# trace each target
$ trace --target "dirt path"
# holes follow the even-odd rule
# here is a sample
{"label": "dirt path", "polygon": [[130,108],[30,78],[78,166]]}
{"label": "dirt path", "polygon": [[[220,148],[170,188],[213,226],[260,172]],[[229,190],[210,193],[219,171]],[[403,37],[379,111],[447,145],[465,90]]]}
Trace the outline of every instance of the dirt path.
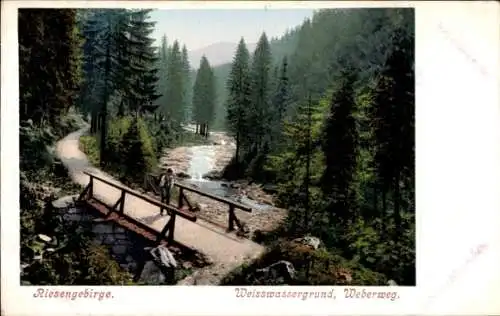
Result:
{"label": "dirt path", "polygon": [[[264,252],[264,247],[246,239],[241,239],[232,234],[228,234],[218,227],[200,219],[194,223],[178,217],[176,220],[175,239],[182,243],[192,247],[210,258],[213,264],[207,268],[187,278],[180,284],[209,284],[216,285],[224,275],[243,263],[256,258]],[[79,150],[79,138],[87,129],[82,129],[67,136],[57,143],[56,153],[68,170],[73,181],[83,186],[88,185],[89,178],[82,171],[88,171],[99,175],[107,180],[117,183],[120,183],[109,175],[90,165],[85,154]],[[125,213],[143,222],[158,231],[162,229],[168,220],[168,216],[158,216],[158,209],[138,198],[127,196],[125,204]],[[96,182],[94,186],[94,192],[97,197],[110,205],[114,204],[120,196],[120,191],[104,183]]]}

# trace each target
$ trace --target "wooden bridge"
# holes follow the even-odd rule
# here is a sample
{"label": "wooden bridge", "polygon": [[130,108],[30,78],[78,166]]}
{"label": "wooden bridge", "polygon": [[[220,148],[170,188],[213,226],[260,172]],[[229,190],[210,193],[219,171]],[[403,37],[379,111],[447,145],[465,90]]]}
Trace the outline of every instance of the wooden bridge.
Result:
{"label": "wooden bridge", "polygon": [[[233,268],[249,259],[257,257],[263,252],[264,248],[248,239],[235,236],[232,232],[234,225],[238,225],[236,210],[250,212],[251,209],[234,201],[210,194],[180,183],[176,184],[180,192],[177,205],[167,205],[157,200],[129,188],[118,182],[108,175],[90,165],[86,157],[78,148],[79,137],[85,131],[83,130],[71,134],[58,142],[56,150],[59,157],[67,168],[74,182],[86,187],[79,197],[80,201],[97,210],[106,218],[115,222],[127,229],[133,230],[147,238],[159,243],[177,243],[201,252],[210,258],[217,265],[226,269]],[[184,191],[190,191],[218,201],[228,205],[228,222],[227,229],[197,217],[185,197]],[[167,216],[160,216],[160,208],[167,210]]]}
{"label": "wooden bridge", "polygon": [[[108,180],[101,176],[86,171],[82,172],[89,177],[89,181],[87,185],[79,196],[78,201],[83,202],[88,206],[98,211],[109,220],[113,220],[122,226],[158,243],[178,243],[190,247],[174,238],[177,217],[187,221],[193,222],[197,222],[197,217],[193,211],[195,208],[184,193],[185,190],[190,191],[228,205],[228,224],[226,232],[231,232],[235,230],[235,224],[241,229],[241,225],[235,213],[236,208],[246,212],[252,212],[251,208],[231,200],[208,193],[177,182],[175,185],[179,190],[177,206],[166,204],[131,189],[123,185]],[[166,210],[169,219],[160,231],[155,230],[155,227],[148,226],[147,220],[134,218],[130,213],[132,209],[128,208],[127,214],[125,205],[126,201],[131,201],[131,198],[138,199],[152,208],[156,208],[156,214],[160,213],[160,210]],[[103,184],[120,191],[118,200],[112,204],[104,201],[95,192],[96,182]],[[212,223],[214,225],[223,228],[220,224]],[[164,216],[156,216],[161,219]]]}

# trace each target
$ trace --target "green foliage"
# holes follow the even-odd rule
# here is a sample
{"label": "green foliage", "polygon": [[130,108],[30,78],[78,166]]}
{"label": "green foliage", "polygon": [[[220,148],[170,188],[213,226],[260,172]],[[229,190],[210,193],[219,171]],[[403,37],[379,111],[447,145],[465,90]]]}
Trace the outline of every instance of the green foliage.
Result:
{"label": "green foliage", "polygon": [[[119,285],[131,283],[131,276],[122,270],[115,261],[111,258],[106,249],[92,245],[89,241],[90,236],[78,230],[76,226],[64,224],[51,207],[50,202],[62,196],[79,192],[80,187],[71,183],[64,169],[55,158],[53,152],[46,146],[52,144],[55,140],[55,136],[49,126],[45,127],[21,126],[20,133],[24,142],[21,152],[20,207],[21,263],[25,266],[21,274],[21,280],[24,284],[45,285]],[[50,243],[46,244],[37,238],[38,234],[45,234],[53,239]],[[92,255],[97,251],[101,253],[97,261]],[[30,153],[39,153],[34,156]]]}
{"label": "green foliage", "polygon": [[[280,236],[295,237],[310,233],[322,239],[328,251],[340,253],[361,266],[380,272],[402,284],[415,284],[414,238],[414,51],[413,11],[404,9],[377,9],[347,10],[333,9],[318,11],[308,20],[285,36],[267,43],[263,35],[255,52],[250,73],[251,80],[249,114],[237,110],[242,103],[243,92],[234,93],[234,73],[230,73],[228,89],[228,120],[231,131],[238,137],[242,147],[236,160],[226,169],[225,176],[248,177],[258,181],[273,181],[279,185],[278,202],[289,210],[287,221],[270,239]],[[279,45],[282,49],[277,57],[275,53]],[[235,60],[242,54],[238,50]],[[250,126],[247,131],[242,126]]]}
{"label": "green foliage", "polygon": [[81,136],[79,142],[79,149],[86,155],[88,160],[91,164],[95,166],[99,165],[99,149],[97,140],[94,136],[84,135],[86,136]]}
{"label": "green foliage", "polygon": [[153,170],[156,166],[156,156],[151,138],[149,135],[147,130],[142,120],[134,119],[131,123],[128,130],[123,136],[120,145],[122,151],[125,155],[122,157],[122,163],[124,174],[127,178],[141,181],[144,177],[144,174]]}
{"label": "green foliage", "polygon": [[[19,49],[20,117],[22,121],[32,120],[33,124],[38,125],[45,122],[55,123],[65,116],[78,95],[79,85],[82,79],[81,66],[81,46],[82,40],[79,36],[76,21],[76,9],[21,9],[19,13]],[[29,85],[31,89],[26,89]]]}
{"label": "green foliage", "polygon": [[[155,170],[159,154],[157,152],[157,145],[150,133],[150,129],[144,119],[125,116],[116,119],[111,122],[107,142],[110,153],[108,159],[105,169],[116,175],[121,179],[125,181],[138,182],[142,182],[145,174]],[[80,138],[80,148],[87,156],[90,162],[95,165],[99,164],[99,149],[96,136],[87,135]]]}
{"label": "green foliage", "polygon": [[[255,263],[237,268],[224,278],[221,283],[223,285],[344,285],[348,284],[355,285],[384,285],[387,281],[383,275],[369,270],[361,266],[356,261],[349,261],[337,254],[330,253],[322,248],[315,250],[308,246],[303,245],[294,241],[280,239],[260,258]],[[263,275],[256,270],[262,269],[281,260],[289,261],[294,267],[296,271],[296,278],[289,280],[283,277],[274,278]]]}
{"label": "green foliage", "polygon": [[[20,251],[22,284],[53,285],[128,284],[131,280],[129,274],[124,272],[110,256],[105,249],[92,245],[89,241],[90,236],[78,230],[76,226],[63,224],[61,218],[51,207],[50,202],[59,197],[78,192],[80,188],[69,181],[67,171],[54,155],[54,142],[72,132],[85,126],[84,122],[75,105],[82,82],[82,68],[81,49],[82,41],[79,35],[78,20],[82,18],[72,9],[23,9],[19,11],[20,75]],[[47,243],[38,238],[40,233],[50,237],[51,241]],[[92,83],[86,82],[85,87],[90,89]],[[83,47],[89,47],[89,43],[85,43]]]}

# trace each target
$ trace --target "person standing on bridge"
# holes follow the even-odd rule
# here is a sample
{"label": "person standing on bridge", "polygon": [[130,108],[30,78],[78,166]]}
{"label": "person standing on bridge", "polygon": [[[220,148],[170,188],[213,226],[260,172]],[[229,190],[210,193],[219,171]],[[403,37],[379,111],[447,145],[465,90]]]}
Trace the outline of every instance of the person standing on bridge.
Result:
{"label": "person standing on bridge", "polygon": [[[174,185],[174,174],[172,169],[168,168],[166,173],[165,173],[161,176],[160,183],[159,187],[160,185],[161,202],[167,204],[167,206],[170,202],[171,193]],[[159,214],[163,215],[164,210],[162,209],[161,209]]]}

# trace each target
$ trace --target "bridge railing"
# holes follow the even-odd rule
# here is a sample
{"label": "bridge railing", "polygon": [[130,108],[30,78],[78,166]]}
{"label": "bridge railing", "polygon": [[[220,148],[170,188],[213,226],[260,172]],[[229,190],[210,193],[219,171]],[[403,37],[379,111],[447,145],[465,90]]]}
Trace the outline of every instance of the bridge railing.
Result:
{"label": "bridge railing", "polygon": [[[175,222],[177,215],[187,220],[194,222],[197,220],[196,215],[176,208],[174,206],[163,203],[124,186],[117,183],[114,183],[92,173],[84,171],[84,174],[90,177],[89,183],[79,197],[78,200],[87,200],[94,199],[99,201],[94,194],[94,182],[98,181],[110,186],[121,191],[120,197],[113,206],[109,207],[111,212],[116,212],[122,216],[128,217],[132,217],[124,214],[125,204],[125,199],[127,194],[133,196],[142,200],[161,209],[165,209],[171,217],[162,230],[157,236],[158,243],[168,232],[167,240],[170,242],[174,241]],[[99,202],[106,204],[101,201]]]}
{"label": "bridge railing", "polygon": [[[196,208],[186,195],[185,191],[193,192],[194,193],[217,201],[226,204],[228,207],[228,230],[233,232],[235,224],[240,228],[242,228],[242,224],[238,219],[235,212],[236,208],[246,212],[252,212],[251,208],[235,201],[216,195],[203,191],[178,181],[173,184],[179,189],[178,200],[178,208],[183,209],[186,205],[190,211],[195,211]],[[158,181],[159,183],[158,175],[152,174],[146,174],[145,182],[148,188],[152,188],[154,192],[159,192]]]}
{"label": "bridge railing", "polygon": [[235,201],[219,196],[206,192],[190,186],[186,185],[182,183],[176,182],[175,184],[179,189],[178,207],[181,208],[183,207],[183,202],[189,200],[185,198],[185,191],[189,191],[197,194],[217,201],[226,204],[228,207],[228,230],[233,232],[235,223],[239,228],[242,228],[242,224],[238,219],[235,213],[236,208],[246,212],[252,212],[251,208]]}

